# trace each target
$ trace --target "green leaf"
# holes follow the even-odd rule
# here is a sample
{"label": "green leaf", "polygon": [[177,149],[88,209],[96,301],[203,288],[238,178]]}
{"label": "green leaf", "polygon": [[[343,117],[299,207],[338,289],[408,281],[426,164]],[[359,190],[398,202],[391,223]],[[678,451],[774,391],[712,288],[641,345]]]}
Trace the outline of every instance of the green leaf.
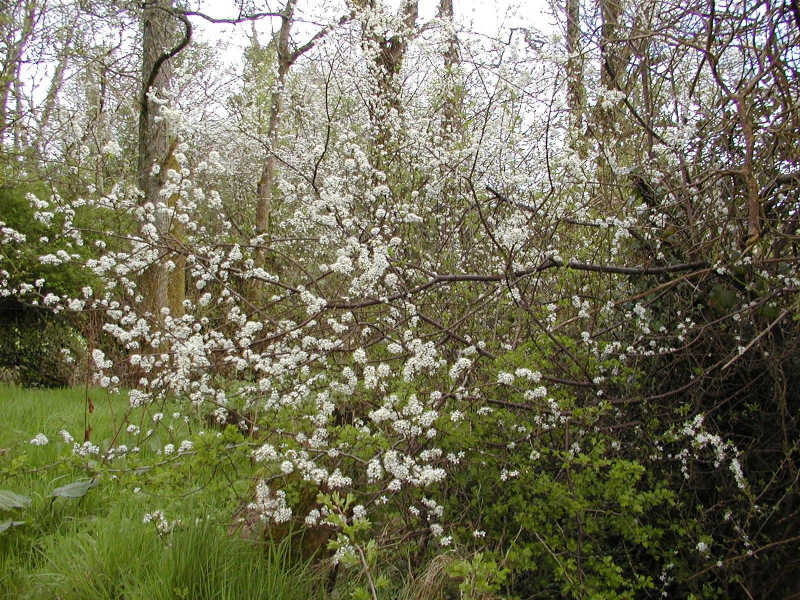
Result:
{"label": "green leaf", "polygon": [[0,523],[0,533],[4,532],[12,527],[23,525],[26,521],[17,521],[7,520]]}
{"label": "green leaf", "polygon": [[0,509],[6,510],[10,510],[14,508],[23,508],[31,504],[31,500],[29,497],[17,494],[7,490],[0,490]]}
{"label": "green leaf", "polygon": [[94,480],[86,480],[82,481],[77,481],[57,488],[52,491],[51,496],[54,497],[77,498],[83,497],[87,493],[89,489],[95,485]]}
{"label": "green leaf", "polygon": [[352,600],[370,600],[370,594],[364,586],[359,586],[352,590],[351,595]]}

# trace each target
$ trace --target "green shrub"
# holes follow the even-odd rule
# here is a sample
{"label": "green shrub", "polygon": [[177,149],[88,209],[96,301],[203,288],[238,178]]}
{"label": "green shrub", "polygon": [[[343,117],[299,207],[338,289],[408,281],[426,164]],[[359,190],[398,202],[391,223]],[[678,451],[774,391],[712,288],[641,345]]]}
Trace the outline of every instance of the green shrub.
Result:
{"label": "green shrub", "polygon": [[70,385],[79,379],[80,366],[85,363],[85,342],[68,315],[52,313],[45,309],[25,305],[12,298],[0,299],[0,368],[6,372],[3,379],[26,386],[40,386],[53,387]]}
{"label": "green shrub", "polygon": [[[33,285],[37,280],[43,280],[43,285],[37,287],[37,293],[52,293],[56,295],[79,296],[81,287],[90,284],[94,279],[81,268],[81,259],[89,255],[88,239],[75,240],[63,235],[62,228],[64,218],[51,203],[49,190],[43,185],[0,186],[0,227],[9,228],[25,236],[24,241],[9,239],[0,245],[0,279],[9,288],[16,288],[21,284]],[[36,211],[29,199],[31,195],[50,204],[49,208],[42,209],[41,213],[52,213],[52,218],[36,219]],[[60,251],[69,256],[57,264],[42,262],[39,258],[44,255],[55,255]],[[74,218],[77,223],[88,216],[77,212]]]}

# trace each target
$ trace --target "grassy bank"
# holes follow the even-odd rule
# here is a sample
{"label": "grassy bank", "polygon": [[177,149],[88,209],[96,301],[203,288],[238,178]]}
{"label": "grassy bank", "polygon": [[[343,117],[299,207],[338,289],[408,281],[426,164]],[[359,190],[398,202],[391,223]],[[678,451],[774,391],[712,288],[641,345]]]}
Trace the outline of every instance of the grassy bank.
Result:
{"label": "grassy bank", "polygon": [[[270,543],[245,539],[231,530],[231,516],[241,504],[251,486],[249,448],[234,431],[201,430],[194,415],[182,414],[179,404],[131,410],[126,396],[109,396],[102,390],[89,390],[90,404],[83,389],[31,390],[2,385],[0,389],[0,488],[24,497],[0,510],[0,521],[8,527],[0,535],[0,598],[94,598],[151,599],[255,598],[288,599],[317,597],[308,564],[292,560],[288,542]],[[103,455],[112,440],[127,447],[129,453],[111,458]],[[156,434],[148,431],[154,418],[170,422]],[[48,440],[40,445],[30,443],[39,432]]]}

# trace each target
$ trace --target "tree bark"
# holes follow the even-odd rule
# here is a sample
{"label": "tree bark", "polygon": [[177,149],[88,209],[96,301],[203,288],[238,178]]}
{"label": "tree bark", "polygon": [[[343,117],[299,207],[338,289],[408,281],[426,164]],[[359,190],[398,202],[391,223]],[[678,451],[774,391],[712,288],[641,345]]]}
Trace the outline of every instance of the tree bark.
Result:
{"label": "tree bark", "polygon": [[[380,170],[382,162],[382,155],[386,150],[394,134],[390,124],[390,118],[393,114],[402,112],[399,83],[396,77],[400,72],[409,41],[416,32],[416,22],[418,15],[418,0],[404,0],[399,9],[398,13],[402,26],[399,31],[389,36],[380,33],[370,26],[369,21],[365,22],[363,33],[365,51],[371,55],[376,98],[369,106],[370,117],[374,132],[374,166]],[[374,10],[376,6],[375,0],[356,0],[356,6],[362,11]]]}
{"label": "tree bark", "polygon": [[38,124],[38,132],[36,142],[36,156],[42,156],[45,150],[46,139],[45,130],[49,123],[56,106],[56,102],[64,81],[64,76],[68,62],[69,50],[74,37],[75,29],[67,28],[66,38],[50,83],[42,112]]}
{"label": "tree bark", "polygon": [[376,64],[379,74],[379,88],[387,106],[400,109],[400,90],[396,77],[401,70],[409,40],[415,32],[418,13],[418,0],[406,0],[400,8],[399,13],[404,29],[389,38],[377,39],[380,49],[376,57]]}
{"label": "tree bark", "polygon": [[607,89],[617,89],[620,75],[619,53],[615,47],[618,32],[619,22],[623,7],[622,0],[599,0],[602,23],[600,44],[601,56],[601,85]]}
{"label": "tree bark", "polygon": [[[623,135],[616,130],[617,121],[615,107],[617,101],[608,106],[608,99],[604,98],[595,108],[593,122],[596,138],[600,147],[597,157],[596,174],[600,195],[610,207],[614,202],[614,173],[608,160],[608,156],[613,156]],[[598,0],[601,17],[600,40],[601,66],[600,81],[603,95],[608,90],[616,91],[621,89],[620,80],[621,59],[619,50],[616,46],[623,0]]]}
{"label": "tree bark", "polygon": [[[0,20],[3,25],[1,32],[6,50],[0,74],[0,141],[1,143],[9,126],[8,115],[8,106],[13,86],[19,82],[18,72],[23,54],[32,34],[36,20],[41,16],[41,8],[36,0],[17,0],[15,7],[6,6],[6,17]],[[22,11],[21,22],[16,21],[16,15],[18,11]],[[14,131],[18,136],[18,128],[14,127]],[[21,115],[16,115],[17,122]]]}
{"label": "tree bark", "polygon": [[[331,24],[319,30],[303,45],[292,48],[290,44],[290,36],[297,0],[288,0],[281,14],[281,26],[275,40],[278,67],[277,74],[270,100],[269,118],[266,135],[267,155],[262,166],[261,174],[257,186],[257,198],[255,227],[257,236],[269,236],[270,219],[275,207],[274,189],[276,176],[276,155],[279,139],[279,123],[283,102],[283,97],[287,74],[295,61],[335,28],[336,24]],[[256,253],[255,258],[256,266],[264,267],[265,259],[264,247],[268,244],[268,240],[262,239],[261,248]],[[343,16],[337,23],[342,24],[350,20],[350,16]]]}
{"label": "tree bark", "polygon": [[[268,127],[266,134],[266,139],[268,146],[268,152],[262,167],[261,175],[257,185],[257,200],[255,224],[256,235],[263,236],[268,233],[270,218],[274,204],[273,191],[275,183],[275,173],[276,151],[278,144],[278,128],[279,118],[282,108],[283,95],[286,77],[290,67],[295,58],[289,48],[290,32],[297,0],[288,0],[281,17],[281,26],[276,39],[276,52],[278,63],[278,71],[271,96]],[[264,251],[259,251],[256,255],[257,266],[264,266]]]}
{"label": "tree bark", "polygon": [[142,195],[142,204],[153,204],[155,217],[156,239],[149,240],[158,254],[154,254],[150,263],[141,275],[138,284],[143,309],[160,318],[160,308],[168,306],[168,293],[169,283],[161,243],[169,228],[169,209],[159,196],[163,182],[159,169],[166,166],[170,148],[169,122],[158,117],[158,104],[152,100],[152,95],[156,95],[168,88],[172,75],[172,68],[168,59],[163,58],[170,54],[170,40],[174,37],[175,29],[171,0],[154,0],[145,6],[142,17],[143,50],[142,71],[142,86],[138,136],[138,182]]}
{"label": "tree bark", "polygon": [[567,29],[566,48],[568,56],[566,69],[567,89],[567,97],[569,113],[569,136],[571,148],[577,149],[586,147],[580,141],[582,127],[585,97],[585,91],[583,83],[583,66],[580,54],[581,50],[580,43],[580,7],[579,0],[566,0]]}
{"label": "tree bark", "polygon": [[458,48],[458,41],[453,24],[454,19],[453,0],[440,0],[438,15],[446,24],[447,30],[443,55],[445,83],[444,92],[445,96],[443,109],[442,128],[445,139],[454,140],[460,137],[461,123],[460,115],[462,94],[460,90],[460,84],[457,71],[460,63]]}

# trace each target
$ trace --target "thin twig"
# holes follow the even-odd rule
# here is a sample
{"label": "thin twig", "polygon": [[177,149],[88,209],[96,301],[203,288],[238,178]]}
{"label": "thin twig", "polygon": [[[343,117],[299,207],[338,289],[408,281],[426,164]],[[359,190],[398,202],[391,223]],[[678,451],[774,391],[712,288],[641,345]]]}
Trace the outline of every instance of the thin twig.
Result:
{"label": "thin twig", "polygon": [[765,335],[780,321],[790,312],[786,309],[763,331],[746,345],[744,349],[735,356],[720,369],[724,370],[732,364],[748,351],[749,349]]}

